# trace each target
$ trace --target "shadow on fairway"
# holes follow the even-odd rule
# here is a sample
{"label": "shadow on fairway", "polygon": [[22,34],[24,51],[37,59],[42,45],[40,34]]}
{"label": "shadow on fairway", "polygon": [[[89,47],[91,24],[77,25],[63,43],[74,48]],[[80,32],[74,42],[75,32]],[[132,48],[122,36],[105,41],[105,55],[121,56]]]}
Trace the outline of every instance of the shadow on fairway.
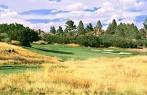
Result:
{"label": "shadow on fairway", "polygon": [[7,65],[2,65],[4,66],[0,66],[0,70],[4,70],[15,69],[31,69],[35,68],[34,69],[39,67],[35,66],[22,66],[24,65],[20,66],[14,65],[15,66]]}
{"label": "shadow on fairway", "polygon": [[53,53],[63,54],[67,54],[72,55],[75,53],[71,52],[67,52],[61,51],[51,50],[38,48],[32,47],[33,48],[41,51]]}

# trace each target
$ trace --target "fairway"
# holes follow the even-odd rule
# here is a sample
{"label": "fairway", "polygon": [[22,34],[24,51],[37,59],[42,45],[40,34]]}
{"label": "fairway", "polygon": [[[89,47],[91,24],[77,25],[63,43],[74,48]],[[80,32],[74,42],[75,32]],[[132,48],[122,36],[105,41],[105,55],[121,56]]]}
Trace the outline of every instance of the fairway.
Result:
{"label": "fairway", "polygon": [[35,52],[49,56],[55,56],[60,58],[64,60],[64,61],[71,60],[82,60],[91,58],[104,57],[125,57],[137,55],[141,54],[139,52],[135,52],[129,51],[125,49],[117,48],[97,48],[85,47],[81,46],[77,47],[65,45],[59,44],[42,45],[37,45],[33,44],[31,48],[26,48],[28,49],[34,52]]}
{"label": "fairway", "polygon": [[40,66],[36,65],[0,65],[0,74],[8,74],[19,73],[23,73],[25,71],[36,71],[41,70]]}

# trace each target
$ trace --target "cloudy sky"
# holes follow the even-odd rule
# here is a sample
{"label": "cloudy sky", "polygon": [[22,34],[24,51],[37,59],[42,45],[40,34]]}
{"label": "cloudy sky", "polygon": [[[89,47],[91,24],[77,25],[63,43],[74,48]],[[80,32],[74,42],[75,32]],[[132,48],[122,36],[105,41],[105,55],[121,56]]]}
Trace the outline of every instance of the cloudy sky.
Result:
{"label": "cloudy sky", "polygon": [[119,22],[135,23],[139,28],[142,27],[142,24],[145,18],[147,18],[147,0],[0,0],[0,23],[15,23],[15,22],[23,24],[32,28],[38,29],[40,28],[44,30],[49,30],[49,27],[53,25],[58,26],[64,26],[65,20],[66,22],[69,18],[70,19],[74,20],[76,24],[80,21],[78,20],[83,20],[84,24],[87,24],[91,22],[95,24],[97,20],[101,20],[102,24],[106,27],[112,20],[112,19],[116,19]]}

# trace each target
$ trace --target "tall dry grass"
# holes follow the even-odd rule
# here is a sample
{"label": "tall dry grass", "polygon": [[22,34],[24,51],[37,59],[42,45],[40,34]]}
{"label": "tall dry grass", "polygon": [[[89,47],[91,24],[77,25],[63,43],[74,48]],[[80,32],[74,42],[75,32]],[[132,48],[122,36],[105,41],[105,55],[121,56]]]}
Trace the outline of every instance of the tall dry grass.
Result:
{"label": "tall dry grass", "polygon": [[0,41],[0,64],[7,64],[11,63],[18,64],[34,64],[47,63],[51,62],[52,63],[57,63],[61,60],[59,58],[46,56],[35,53],[30,51],[18,46],[11,45],[6,43],[1,43]]}
{"label": "tall dry grass", "polygon": [[12,95],[19,95],[23,94],[36,95],[147,95],[147,57],[145,56],[135,56],[137,57],[121,58],[106,58],[102,57],[94,59],[91,59],[83,61],[70,61],[60,64],[42,64],[43,70],[43,71],[34,72],[30,72],[30,71],[20,74],[14,74],[6,76],[7,75],[1,75],[0,80],[0,93],[3,93],[8,95],[12,92]]}

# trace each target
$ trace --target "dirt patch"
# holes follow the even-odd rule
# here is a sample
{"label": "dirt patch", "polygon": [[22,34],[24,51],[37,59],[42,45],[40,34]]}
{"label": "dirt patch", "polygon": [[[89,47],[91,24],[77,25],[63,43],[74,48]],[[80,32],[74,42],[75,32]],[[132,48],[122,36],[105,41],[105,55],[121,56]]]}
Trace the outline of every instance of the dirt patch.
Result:
{"label": "dirt patch", "polygon": [[67,44],[67,46],[75,47],[79,47],[80,45],[79,44],[71,43],[72,44]]}

